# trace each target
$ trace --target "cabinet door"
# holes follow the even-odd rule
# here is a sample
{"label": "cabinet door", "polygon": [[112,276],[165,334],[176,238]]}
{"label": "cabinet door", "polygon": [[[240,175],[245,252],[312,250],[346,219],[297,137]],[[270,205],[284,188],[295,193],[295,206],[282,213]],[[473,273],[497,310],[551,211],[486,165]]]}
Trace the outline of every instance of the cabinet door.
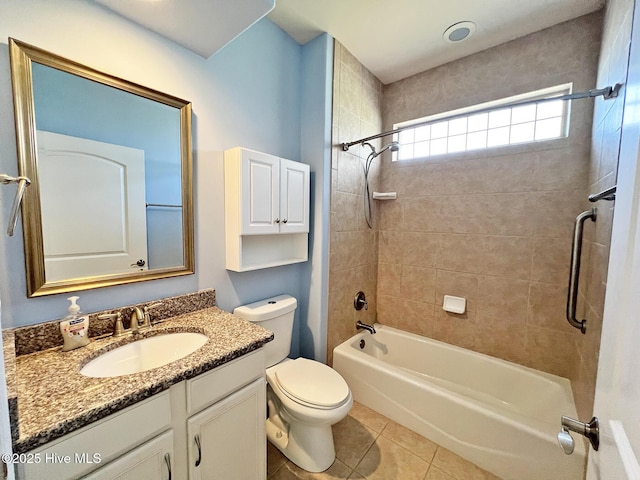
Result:
{"label": "cabinet door", "polygon": [[279,158],[270,155],[249,150],[242,150],[242,184],[241,188],[242,202],[242,234],[266,234],[279,232],[279,225],[280,221],[278,188],[279,178]]}
{"label": "cabinet door", "polygon": [[93,480],[134,480],[149,479],[168,480],[172,479],[173,443],[173,436],[172,431],[168,431],[145,443],[89,475],[82,478]]}
{"label": "cabinet door", "polygon": [[45,444],[30,452],[39,455],[42,460],[38,463],[17,463],[17,478],[30,480],[35,479],[62,480],[75,479],[94,471],[110,462],[121,458],[149,440],[157,437],[171,428],[171,398],[169,389],[162,392],[55,440]]}
{"label": "cabinet door", "polygon": [[280,159],[280,210],[281,224],[280,231],[284,233],[303,233],[309,231],[309,188],[310,182],[308,165],[284,159]]}
{"label": "cabinet door", "polygon": [[266,478],[266,445],[265,422],[266,412],[265,383],[264,379],[258,379],[228,397],[189,419],[187,423],[188,438],[189,480],[261,480]]}

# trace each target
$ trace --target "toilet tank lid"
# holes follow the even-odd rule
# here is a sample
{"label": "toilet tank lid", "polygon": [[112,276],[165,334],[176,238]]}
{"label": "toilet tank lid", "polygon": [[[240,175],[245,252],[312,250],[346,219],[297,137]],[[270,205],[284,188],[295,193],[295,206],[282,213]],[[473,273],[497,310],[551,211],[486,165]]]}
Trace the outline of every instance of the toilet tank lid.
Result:
{"label": "toilet tank lid", "polygon": [[285,294],[269,298],[235,308],[232,313],[252,322],[261,322],[290,312],[296,309],[297,305],[297,301],[294,297]]}

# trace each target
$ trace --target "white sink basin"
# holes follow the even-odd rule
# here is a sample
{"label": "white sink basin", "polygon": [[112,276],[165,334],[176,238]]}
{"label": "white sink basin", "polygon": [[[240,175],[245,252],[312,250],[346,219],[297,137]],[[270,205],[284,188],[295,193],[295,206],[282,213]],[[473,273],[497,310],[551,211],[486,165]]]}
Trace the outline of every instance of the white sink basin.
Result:
{"label": "white sink basin", "polygon": [[162,366],[184,357],[194,352],[204,345],[208,339],[207,335],[191,332],[179,332],[158,335],[149,337],[120,346],[101,355],[90,362],[80,370],[80,374],[91,377],[116,377],[141,372]]}

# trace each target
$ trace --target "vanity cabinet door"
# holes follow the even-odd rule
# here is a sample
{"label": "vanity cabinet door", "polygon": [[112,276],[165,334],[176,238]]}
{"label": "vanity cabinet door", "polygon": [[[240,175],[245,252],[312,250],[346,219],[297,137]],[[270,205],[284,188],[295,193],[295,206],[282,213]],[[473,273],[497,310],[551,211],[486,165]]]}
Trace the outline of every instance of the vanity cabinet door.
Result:
{"label": "vanity cabinet door", "polygon": [[143,444],[84,478],[90,480],[140,480],[145,479],[172,480],[173,474],[172,470],[173,454],[173,435],[171,430]]}
{"label": "vanity cabinet door", "polygon": [[189,480],[262,480],[266,478],[266,444],[265,423],[266,411],[265,382],[262,378],[253,382],[221,401],[190,418],[187,423],[188,438]]}
{"label": "vanity cabinet door", "polygon": [[43,479],[50,480],[64,480],[82,478],[107,464],[118,460],[132,452],[140,446],[171,429],[171,405],[170,390],[162,392],[53,441],[43,445],[29,452],[42,460],[34,463],[21,463],[17,465],[17,478],[27,480]]}

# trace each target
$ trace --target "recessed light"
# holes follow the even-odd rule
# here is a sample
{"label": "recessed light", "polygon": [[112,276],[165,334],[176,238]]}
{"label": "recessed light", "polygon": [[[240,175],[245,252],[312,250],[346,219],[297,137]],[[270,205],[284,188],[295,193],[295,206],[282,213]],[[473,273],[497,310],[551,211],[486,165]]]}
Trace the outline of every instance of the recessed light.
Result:
{"label": "recessed light", "polygon": [[463,41],[470,37],[475,31],[476,27],[475,23],[468,21],[463,21],[454,24],[450,26],[444,31],[443,36],[444,40],[451,43],[455,43]]}

